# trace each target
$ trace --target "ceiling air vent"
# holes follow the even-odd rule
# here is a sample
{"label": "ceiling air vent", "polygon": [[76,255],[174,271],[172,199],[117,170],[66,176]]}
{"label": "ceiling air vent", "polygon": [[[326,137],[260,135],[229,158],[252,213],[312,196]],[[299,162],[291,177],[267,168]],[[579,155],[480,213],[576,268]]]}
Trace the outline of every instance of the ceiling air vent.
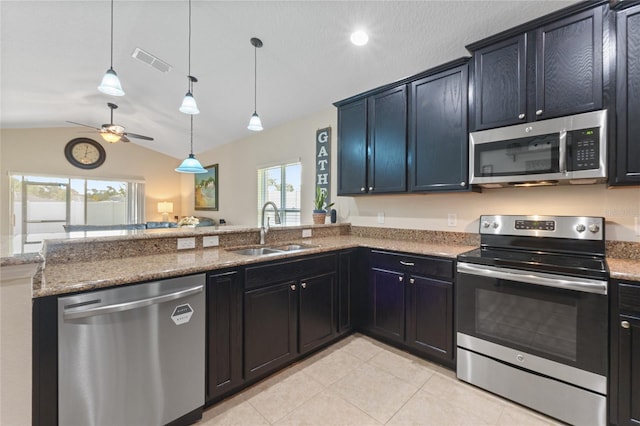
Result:
{"label": "ceiling air vent", "polygon": [[139,60],[144,63],[164,73],[169,72],[172,67],[167,63],[163,61],[151,54],[139,48],[135,48],[132,54],[132,57]]}

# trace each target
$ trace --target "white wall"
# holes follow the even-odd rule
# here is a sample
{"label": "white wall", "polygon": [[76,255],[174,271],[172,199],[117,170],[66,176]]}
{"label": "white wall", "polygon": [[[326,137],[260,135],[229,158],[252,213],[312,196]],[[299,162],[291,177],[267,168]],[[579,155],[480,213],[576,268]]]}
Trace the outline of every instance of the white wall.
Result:
{"label": "white wall", "polygon": [[[95,179],[108,178],[141,179],[145,180],[146,206],[146,221],[162,220],[162,216],[157,210],[157,201],[173,201],[175,210],[172,215],[184,215],[180,210],[181,192],[181,175],[173,170],[180,164],[180,160],[170,157],[131,143],[122,143],[110,144],[105,142],[97,135],[89,134],[77,127],[58,128],[16,129],[0,129],[0,234],[2,238],[1,254],[10,253],[11,218],[10,213],[8,172],[17,172],[81,177]],[[68,141],[78,137],[89,137],[100,142],[105,149],[107,157],[105,163],[97,169],[85,170],[74,167],[64,157],[64,147]]]}
{"label": "white wall", "polygon": [[[480,193],[415,194],[377,195],[354,197],[336,197],[337,167],[337,111],[333,108],[279,127],[252,134],[241,140],[198,155],[203,165],[220,163],[220,211],[212,213],[213,217],[226,219],[229,223],[254,226],[257,222],[257,168],[265,165],[280,163],[301,157],[303,170],[302,195],[302,223],[312,223],[311,214],[314,184],[315,160],[315,131],[326,126],[332,126],[332,194],[339,220],[356,225],[466,232],[477,232],[479,215],[487,214],[591,215],[607,217],[606,236],[611,240],[640,241],[640,236],[636,235],[635,221],[640,215],[640,187],[608,188],[604,185],[582,185],[529,188],[514,188],[487,190]],[[183,212],[193,205],[192,178],[183,181]],[[448,226],[447,220],[450,213],[456,214],[457,223],[455,227]],[[378,213],[384,213],[384,224],[378,223]]]}

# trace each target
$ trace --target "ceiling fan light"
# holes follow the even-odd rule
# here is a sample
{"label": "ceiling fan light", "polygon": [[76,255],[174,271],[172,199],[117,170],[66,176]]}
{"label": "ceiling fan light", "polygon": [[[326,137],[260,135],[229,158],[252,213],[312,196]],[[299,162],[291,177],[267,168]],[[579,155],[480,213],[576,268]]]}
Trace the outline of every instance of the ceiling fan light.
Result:
{"label": "ceiling fan light", "polygon": [[123,136],[114,133],[106,132],[101,132],[101,137],[107,142],[112,143],[116,143],[120,141],[122,137]]}
{"label": "ceiling fan light", "polygon": [[181,165],[175,169],[176,172],[187,173],[207,173],[207,171],[195,157],[192,153],[180,164]]}
{"label": "ceiling fan light", "polygon": [[126,94],[123,90],[119,79],[116,73],[113,68],[109,68],[104,75],[100,84],[98,87],[98,90],[103,93],[114,96],[123,96]]}
{"label": "ceiling fan light", "polygon": [[264,129],[263,128],[260,117],[258,116],[257,112],[254,112],[251,117],[249,122],[248,129],[254,131],[261,131]]}
{"label": "ceiling fan light", "polygon": [[189,90],[184,97],[181,105],[179,109],[180,112],[187,114],[195,115],[200,113],[196,103],[195,99]]}

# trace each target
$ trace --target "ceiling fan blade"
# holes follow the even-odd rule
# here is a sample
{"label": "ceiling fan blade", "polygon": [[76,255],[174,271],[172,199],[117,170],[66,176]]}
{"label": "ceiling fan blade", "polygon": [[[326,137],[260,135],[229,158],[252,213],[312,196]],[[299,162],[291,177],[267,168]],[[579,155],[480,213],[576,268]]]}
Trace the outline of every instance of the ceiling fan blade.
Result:
{"label": "ceiling fan blade", "polygon": [[130,142],[130,141],[127,137],[126,135],[122,135],[120,139],[120,142]]}
{"label": "ceiling fan blade", "polygon": [[154,140],[154,138],[142,135],[126,132],[125,135],[130,137],[133,138],[146,140],[150,140],[150,141]]}
{"label": "ceiling fan blade", "polygon": [[65,121],[72,124],[75,124],[81,126],[92,128],[98,130],[100,130],[100,128],[97,128],[94,126],[89,125],[75,122],[71,121]]}

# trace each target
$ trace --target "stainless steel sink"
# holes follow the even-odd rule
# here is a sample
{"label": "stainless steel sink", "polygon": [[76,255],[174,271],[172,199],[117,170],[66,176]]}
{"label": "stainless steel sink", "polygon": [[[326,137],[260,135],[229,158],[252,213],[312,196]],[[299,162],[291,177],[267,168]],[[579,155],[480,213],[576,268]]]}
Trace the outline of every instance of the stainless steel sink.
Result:
{"label": "stainless steel sink", "polygon": [[229,249],[230,252],[241,255],[252,256],[262,256],[297,251],[301,251],[307,249],[319,247],[315,245],[303,244],[284,244],[282,245],[273,246],[257,247],[246,248],[238,249]]}
{"label": "stainless steel sink", "polygon": [[272,254],[283,253],[283,250],[276,250],[266,247],[262,247],[260,248],[249,248],[234,250],[229,250],[232,252],[240,255],[255,256],[259,256]]}
{"label": "stainless steel sink", "polygon": [[270,246],[271,249],[278,250],[286,252],[302,250],[318,247],[317,245],[301,244],[285,244],[287,245],[274,246]]}

